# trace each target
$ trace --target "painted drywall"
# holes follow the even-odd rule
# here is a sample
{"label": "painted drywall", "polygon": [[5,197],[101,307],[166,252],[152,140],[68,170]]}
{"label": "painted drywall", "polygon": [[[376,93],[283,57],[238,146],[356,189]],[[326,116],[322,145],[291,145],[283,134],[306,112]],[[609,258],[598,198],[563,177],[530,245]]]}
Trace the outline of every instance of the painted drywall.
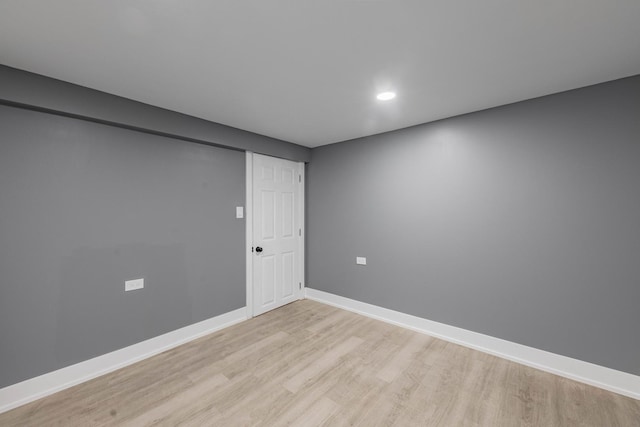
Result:
{"label": "painted drywall", "polygon": [[310,155],[309,148],[179,113],[40,75],[0,65],[0,103],[27,106],[58,114],[80,118],[187,140],[202,143],[255,152],[296,161],[309,161]]}
{"label": "painted drywall", "polygon": [[[640,285],[640,76],[629,78],[375,136],[313,149],[308,171],[307,286],[324,291],[631,373],[640,375],[640,342],[638,338]],[[356,265],[356,256],[367,256],[367,266]]]}
{"label": "painted drywall", "polygon": [[[244,219],[235,219],[235,207],[245,205],[245,160],[243,152],[196,144],[84,121],[0,105],[0,343],[0,388],[245,306]],[[124,293],[124,280],[144,277],[145,289]]]}

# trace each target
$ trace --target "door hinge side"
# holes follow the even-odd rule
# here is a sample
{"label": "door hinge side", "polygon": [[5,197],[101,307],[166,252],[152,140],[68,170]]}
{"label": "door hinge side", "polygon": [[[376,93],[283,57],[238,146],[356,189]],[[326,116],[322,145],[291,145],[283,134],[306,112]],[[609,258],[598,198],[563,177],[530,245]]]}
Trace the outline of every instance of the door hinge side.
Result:
{"label": "door hinge side", "polygon": [[299,284],[299,288],[301,291],[302,286],[301,281]]}
{"label": "door hinge side", "polygon": [[301,184],[301,175],[299,175],[299,181]]}

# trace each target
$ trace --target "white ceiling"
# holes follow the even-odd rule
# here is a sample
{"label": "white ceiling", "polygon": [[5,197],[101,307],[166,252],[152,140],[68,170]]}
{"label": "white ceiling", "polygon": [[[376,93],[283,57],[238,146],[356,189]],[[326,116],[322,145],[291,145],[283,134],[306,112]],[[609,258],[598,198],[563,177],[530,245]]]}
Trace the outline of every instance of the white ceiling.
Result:
{"label": "white ceiling", "polygon": [[[412,1],[390,0],[316,1],[120,0],[1,0],[0,5],[0,63],[280,139],[311,147],[378,133],[640,73],[640,0],[434,0]],[[398,98],[385,103],[375,100],[376,92],[395,89]]]}

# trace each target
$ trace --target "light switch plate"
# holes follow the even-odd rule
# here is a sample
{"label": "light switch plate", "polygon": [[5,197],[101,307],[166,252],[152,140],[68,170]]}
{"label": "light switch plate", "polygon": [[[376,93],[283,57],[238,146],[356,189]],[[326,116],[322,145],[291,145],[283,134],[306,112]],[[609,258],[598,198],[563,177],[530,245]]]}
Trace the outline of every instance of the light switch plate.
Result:
{"label": "light switch plate", "polygon": [[361,265],[366,265],[367,263],[366,257],[357,257],[356,260],[356,264]]}
{"label": "light switch plate", "polygon": [[141,278],[140,279],[136,279],[130,280],[125,281],[125,291],[130,291],[144,288],[144,280],[145,279]]}
{"label": "light switch plate", "polygon": [[237,208],[236,206],[236,218],[243,218],[244,216],[244,210],[242,206],[238,206]]}

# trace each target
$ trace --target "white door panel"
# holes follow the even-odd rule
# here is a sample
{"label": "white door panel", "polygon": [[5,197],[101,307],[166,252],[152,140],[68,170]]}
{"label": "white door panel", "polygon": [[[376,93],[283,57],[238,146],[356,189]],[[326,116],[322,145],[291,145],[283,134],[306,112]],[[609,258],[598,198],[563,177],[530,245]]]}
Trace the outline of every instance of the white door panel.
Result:
{"label": "white door panel", "polygon": [[302,211],[302,191],[301,176],[303,164],[253,153],[253,243],[253,315],[258,315],[301,298],[302,294]]}

